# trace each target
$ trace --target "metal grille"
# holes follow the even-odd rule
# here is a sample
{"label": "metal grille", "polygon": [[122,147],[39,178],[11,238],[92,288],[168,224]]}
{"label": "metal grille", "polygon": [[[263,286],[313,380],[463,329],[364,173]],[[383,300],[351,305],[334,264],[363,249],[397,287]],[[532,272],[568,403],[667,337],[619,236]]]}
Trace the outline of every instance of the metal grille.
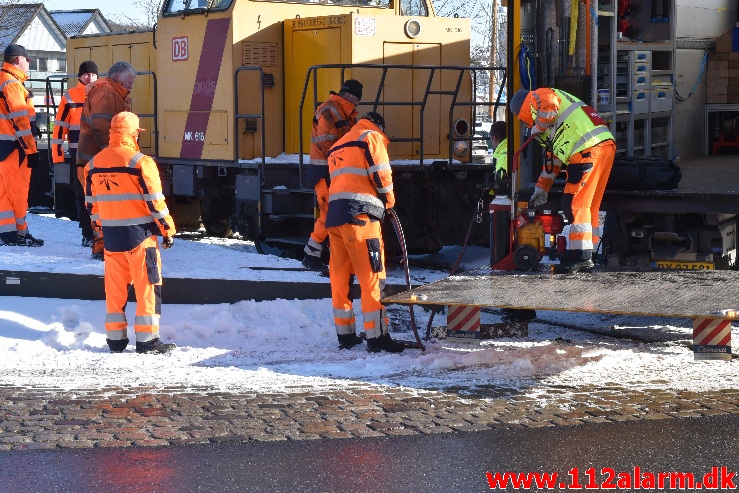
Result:
{"label": "metal grille", "polygon": [[277,66],[277,43],[267,42],[244,41],[242,47],[242,66],[249,66],[272,67]]}

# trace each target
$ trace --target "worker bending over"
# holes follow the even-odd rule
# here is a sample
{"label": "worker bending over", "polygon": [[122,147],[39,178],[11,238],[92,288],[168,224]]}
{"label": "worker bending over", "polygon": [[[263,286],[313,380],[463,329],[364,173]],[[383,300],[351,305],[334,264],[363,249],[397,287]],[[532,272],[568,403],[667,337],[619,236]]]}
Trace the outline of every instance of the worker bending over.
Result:
{"label": "worker bending over", "polygon": [[530,208],[547,203],[547,195],[564,164],[566,168],[566,181],[561,208],[570,223],[569,229],[568,248],[559,264],[554,266],[554,273],[572,273],[592,270],[594,249],[600,238],[599,213],[601,202],[612,167],[616,149],[615,141],[605,122],[594,109],[570,94],[554,88],[542,88],[532,91],[521,89],[515,93],[509,104],[511,112],[529,127],[541,144],[547,148],[547,161],[541,173],[529,203]]}

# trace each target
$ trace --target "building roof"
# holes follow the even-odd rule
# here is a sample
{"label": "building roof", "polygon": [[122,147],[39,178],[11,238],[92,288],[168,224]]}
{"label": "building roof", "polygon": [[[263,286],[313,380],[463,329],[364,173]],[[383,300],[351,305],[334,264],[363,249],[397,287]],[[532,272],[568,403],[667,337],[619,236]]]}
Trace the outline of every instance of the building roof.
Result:
{"label": "building roof", "polygon": [[15,42],[28,27],[41,10],[46,11],[42,4],[13,4],[0,6],[0,51],[4,51],[5,47],[10,44]]}
{"label": "building roof", "polygon": [[50,11],[50,14],[68,38],[72,36],[84,33],[88,26],[96,20],[100,21],[107,29],[108,31],[112,30],[109,23],[102,14],[99,9],[82,9],[78,10],[56,10]]}

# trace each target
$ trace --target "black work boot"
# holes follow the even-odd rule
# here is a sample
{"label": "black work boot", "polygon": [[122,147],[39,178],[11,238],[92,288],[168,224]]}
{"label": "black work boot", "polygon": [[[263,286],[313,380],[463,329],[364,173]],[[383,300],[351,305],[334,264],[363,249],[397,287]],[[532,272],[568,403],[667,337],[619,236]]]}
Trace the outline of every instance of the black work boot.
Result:
{"label": "black work boot", "polygon": [[136,352],[142,354],[150,353],[161,354],[167,353],[171,351],[176,348],[176,344],[172,343],[162,343],[159,338],[158,338],[145,342],[136,342]]}
{"label": "black work boot", "polygon": [[384,351],[391,353],[401,353],[405,348],[405,344],[392,340],[388,332],[376,338],[367,338],[367,351],[373,353]]}
{"label": "black work boot", "polygon": [[337,334],[338,339],[339,343],[339,349],[350,349],[357,345],[361,344],[364,340],[356,334]]}
{"label": "black work boot", "polygon": [[594,265],[591,252],[586,255],[584,251],[574,250],[567,250],[562,257],[559,264],[553,265],[552,270],[553,274],[573,274],[579,272],[592,272]]}
{"label": "black work boot", "polygon": [[120,353],[124,351],[128,345],[129,339],[113,340],[106,338],[106,341],[112,353]]}

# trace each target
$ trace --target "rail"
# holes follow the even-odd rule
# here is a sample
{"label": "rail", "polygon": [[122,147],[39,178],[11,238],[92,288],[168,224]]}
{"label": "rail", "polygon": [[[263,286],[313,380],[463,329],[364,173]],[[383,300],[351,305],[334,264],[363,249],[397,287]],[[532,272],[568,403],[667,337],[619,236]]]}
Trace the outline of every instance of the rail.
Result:
{"label": "rail", "polygon": [[[347,70],[363,69],[380,71],[379,83],[373,100],[360,102],[359,106],[371,106],[374,112],[380,106],[406,106],[412,109],[419,107],[419,135],[412,134],[408,137],[394,137],[391,142],[417,142],[419,146],[419,164],[424,165],[424,129],[425,113],[429,103],[429,95],[451,95],[452,101],[449,107],[449,115],[448,119],[449,153],[448,164],[452,166],[455,142],[463,141],[470,142],[484,139],[475,135],[474,127],[462,132],[455,132],[455,110],[461,107],[470,107],[472,111],[472,123],[476,120],[478,106],[492,107],[496,110],[505,104],[501,102],[506,80],[506,71],[505,67],[428,65],[423,66],[399,64],[322,64],[309,67],[304,83],[300,101],[298,118],[299,124],[298,132],[299,146],[299,182],[302,189],[308,190],[313,188],[305,186],[304,179],[303,118],[309,86],[312,80],[312,92],[314,104],[313,112],[323,102],[318,99],[318,71],[340,70],[342,82]],[[387,75],[390,70],[395,71],[405,70],[428,72],[423,98],[418,100],[380,101],[384,89]],[[503,82],[499,87],[495,101],[476,101],[479,87],[478,77],[480,73],[491,73],[497,71],[503,72]],[[453,89],[444,89],[440,81],[438,90],[432,89],[435,77],[441,78],[442,73],[457,72],[456,82]],[[471,97],[469,101],[459,101],[459,94],[466,73],[471,74]],[[465,153],[469,155],[471,160],[472,146],[470,145]],[[488,81],[494,80],[492,76],[488,75]]]}
{"label": "rail", "polygon": [[[260,178],[260,185],[265,185],[265,175],[264,170],[266,162],[265,147],[266,143],[265,122],[264,72],[262,67],[250,66],[240,67],[234,72],[234,162],[238,161],[239,141],[239,121],[247,119],[256,119],[260,121],[261,125],[261,159],[259,172]],[[260,113],[255,114],[243,113],[245,114],[238,113],[239,101],[239,89],[238,78],[240,73],[248,71],[258,71],[260,79]]]}
{"label": "rail", "polygon": [[[58,105],[55,100],[54,83],[59,83],[60,91],[60,95],[65,93],[65,86],[70,78],[75,78],[78,74],[55,74],[42,79],[30,79],[30,81],[44,82],[45,86],[45,95],[44,104],[36,106],[38,108],[52,109],[54,111],[47,111],[48,117],[52,122],[55,118],[57,113]],[[153,109],[153,113],[136,113],[141,118],[153,118],[153,123],[152,136],[153,140],[155,157],[159,155],[159,142],[158,108],[157,89],[158,83],[156,73],[152,71],[135,72],[137,76],[148,75],[152,77],[153,85],[153,95],[152,99]],[[48,152],[51,152],[51,129],[49,125],[47,133]],[[104,73],[100,76],[108,75]]]}

